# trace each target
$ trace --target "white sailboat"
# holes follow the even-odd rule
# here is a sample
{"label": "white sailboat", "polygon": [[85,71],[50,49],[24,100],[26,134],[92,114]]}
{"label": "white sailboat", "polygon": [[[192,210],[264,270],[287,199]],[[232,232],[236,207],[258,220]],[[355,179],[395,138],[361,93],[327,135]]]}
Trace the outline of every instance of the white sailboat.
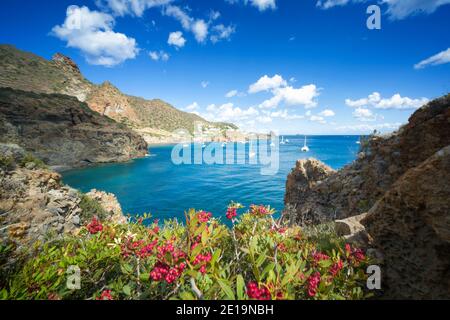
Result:
{"label": "white sailboat", "polygon": [[310,149],[309,148],[307,145],[307,139],[305,135],[304,143],[304,147],[300,150],[303,152],[309,152]]}
{"label": "white sailboat", "polygon": [[253,149],[253,141],[250,141],[249,152],[249,158],[254,158],[256,156],[256,152]]}
{"label": "white sailboat", "polygon": [[282,139],[280,143],[281,145],[285,145],[286,143],[285,139],[284,141],[284,136],[282,136]]}

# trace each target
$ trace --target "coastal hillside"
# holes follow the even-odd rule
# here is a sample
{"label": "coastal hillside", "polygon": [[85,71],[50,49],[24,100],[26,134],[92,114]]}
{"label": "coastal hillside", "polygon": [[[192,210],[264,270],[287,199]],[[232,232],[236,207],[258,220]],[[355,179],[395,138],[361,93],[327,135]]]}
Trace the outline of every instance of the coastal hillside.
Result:
{"label": "coastal hillside", "polygon": [[100,85],[96,85],[84,78],[76,64],[69,58],[59,53],[54,55],[51,62],[32,53],[24,52],[10,45],[0,45],[0,87],[6,87],[39,93],[53,93],[64,94],[76,97],[80,102],[86,102],[91,109],[126,125],[135,130],[148,140],[162,138],[170,138],[172,132],[178,129],[184,129],[193,134],[195,123],[201,123],[204,127],[217,128],[224,136],[227,129],[237,130],[234,124],[210,122],[194,114],[181,111],[160,99],[148,100],[124,94],[113,85],[107,81]]}
{"label": "coastal hillside", "polygon": [[429,103],[416,111],[410,118],[407,124],[391,135],[385,136],[372,135],[362,143],[358,159],[341,170],[335,171],[315,159],[300,160],[287,178],[284,216],[291,224],[310,225],[338,219],[346,219],[340,222],[347,231],[348,238],[361,242],[362,238],[367,246],[376,249],[384,261],[383,280],[386,297],[410,299],[450,299],[450,283],[445,279],[449,279],[450,262],[450,190],[448,185],[450,178],[450,94]]}
{"label": "coastal hillside", "polygon": [[87,105],[70,96],[59,94],[49,94],[29,92],[7,88],[0,88],[0,142],[17,144],[36,157],[42,160],[48,165],[58,167],[62,169],[82,166],[97,163],[124,161],[147,155],[147,144],[139,135],[122,125],[89,109]]}

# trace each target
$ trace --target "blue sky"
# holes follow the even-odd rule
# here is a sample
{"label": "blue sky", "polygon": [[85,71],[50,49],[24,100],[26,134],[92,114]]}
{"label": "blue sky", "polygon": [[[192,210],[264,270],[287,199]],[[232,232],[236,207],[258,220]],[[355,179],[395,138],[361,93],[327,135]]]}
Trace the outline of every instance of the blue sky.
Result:
{"label": "blue sky", "polygon": [[[58,0],[3,0],[0,5],[0,42],[14,44],[19,48],[49,58],[56,52],[61,52],[73,58],[87,78],[96,83],[109,80],[126,93],[147,98],[161,98],[178,108],[197,113],[209,119],[233,122],[248,130],[262,131],[275,130],[282,134],[295,133],[320,134],[362,134],[372,130],[391,131],[406,121],[413,111],[427,101],[450,92],[450,0],[325,0],[321,2],[316,0],[212,0],[208,1],[158,0]],[[377,3],[381,9],[381,30],[368,30],[366,8]]]}

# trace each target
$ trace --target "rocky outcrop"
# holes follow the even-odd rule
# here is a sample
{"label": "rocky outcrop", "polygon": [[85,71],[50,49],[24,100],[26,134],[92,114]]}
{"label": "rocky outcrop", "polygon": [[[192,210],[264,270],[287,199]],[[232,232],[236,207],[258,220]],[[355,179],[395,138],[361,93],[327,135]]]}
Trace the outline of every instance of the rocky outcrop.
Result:
{"label": "rocky outcrop", "polygon": [[85,195],[94,201],[98,202],[107,213],[112,221],[122,224],[127,222],[126,218],[123,214],[121,206],[114,194],[101,191],[94,189]]}
{"label": "rocky outcrop", "polygon": [[[16,145],[0,144],[1,157],[0,176],[0,241],[5,242],[12,242],[19,248],[30,244],[38,240],[45,241],[51,239],[57,239],[68,233],[76,233],[82,225],[86,224],[92,217],[93,213],[89,208],[83,205],[83,195],[76,190],[63,185],[59,174],[35,164],[34,160],[28,157],[26,151]],[[118,222],[123,222],[122,211],[114,195],[100,192],[94,190],[86,196],[93,201],[97,201],[106,213],[106,218]],[[4,159],[9,159],[8,163]]]}
{"label": "rocky outcrop", "polygon": [[[444,147],[450,144],[450,94],[442,98],[433,101],[416,111],[410,118],[408,123],[397,132],[388,136],[373,136],[362,143],[358,159],[351,164],[336,172],[328,171],[326,175],[319,177],[318,181],[314,181],[302,168],[306,161],[300,161],[289,176],[286,184],[285,215],[290,221],[302,224],[316,223],[349,217],[367,212],[401,176],[410,169],[415,167]],[[308,164],[317,167],[310,170],[320,170],[325,166],[317,161]]]}
{"label": "rocky outcrop", "polygon": [[62,168],[77,167],[97,163],[124,161],[147,155],[147,145],[141,137],[126,127],[91,110],[83,103],[72,97],[61,95],[38,94],[10,89],[0,88],[0,142],[9,143],[16,143],[49,165]]}
{"label": "rocky outcrop", "polygon": [[[382,285],[385,298],[406,299],[450,299],[450,293],[450,94],[430,103],[416,111],[410,118],[408,123],[397,132],[389,136],[374,136],[364,142],[357,160],[343,169],[336,172],[328,171],[325,175],[311,176],[309,172],[323,171],[324,165],[316,161],[300,161],[288,178],[287,187],[285,217],[300,224],[316,223],[338,219],[335,230],[349,242],[356,243],[370,249],[382,264]],[[304,170],[306,164],[314,167]]]}
{"label": "rocky outcrop", "polygon": [[[296,219],[296,215],[290,215],[291,223],[295,222],[302,224],[318,223],[322,220],[322,216],[326,216],[329,212],[320,212],[320,208],[317,208],[317,204],[322,201],[313,190],[319,189],[323,181],[336,172],[316,159],[307,159],[305,160],[299,160],[296,164],[296,166],[289,175],[287,180],[285,200],[287,208],[286,210],[290,210],[293,212],[298,212],[298,219]],[[302,206],[298,208],[297,204],[302,204]],[[315,201],[311,201],[311,198],[315,198]]]}
{"label": "rocky outcrop", "polygon": [[383,273],[386,297],[400,299],[450,299],[450,190],[449,186],[450,176],[450,146],[444,148],[418,166],[407,171],[373,207],[366,218],[362,222],[373,239],[373,245],[382,252],[384,259]]}

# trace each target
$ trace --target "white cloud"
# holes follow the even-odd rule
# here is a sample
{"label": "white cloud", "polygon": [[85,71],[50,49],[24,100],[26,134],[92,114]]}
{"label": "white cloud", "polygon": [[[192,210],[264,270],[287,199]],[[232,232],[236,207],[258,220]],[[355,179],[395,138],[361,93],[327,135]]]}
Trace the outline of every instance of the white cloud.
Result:
{"label": "white cloud", "polygon": [[251,4],[259,9],[259,11],[264,11],[268,9],[276,9],[276,4],[275,0],[250,0]]}
{"label": "white cloud", "polygon": [[366,98],[364,98],[357,100],[346,99],[345,102],[347,106],[359,108],[363,107],[367,107],[371,106],[378,109],[417,109],[430,101],[425,97],[414,99],[407,97],[401,97],[400,93],[395,94],[390,98],[382,98],[379,92],[374,92]]}
{"label": "white cloud", "polygon": [[260,123],[265,124],[271,123],[272,122],[272,118],[268,116],[260,116],[255,119]]}
{"label": "white cloud", "polygon": [[383,0],[381,1],[389,6],[387,12],[392,19],[403,19],[411,15],[418,14],[431,14],[439,7],[446,4],[450,4],[450,0],[415,0],[411,1],[399,0]]}
{"label": "white cloud", "polygon": [[176,47],[180,48],[184,46],[186,42],[186,40],[183,36],[183,33],[180,31],[176,31],[178,32],[173,32],[169,34],[168,43],[170,45],[176,46]]}
{"label": "white cloud", "polygon": [[353,112],[353,116],[357,119],[361,121],[366,122],[376,121],[378,117],[377,115],[373,113],[370,109],[367,109],[359,107]]}
{"label": "white cloud", "polygon": [[221,24],[214,26],[212,29],[213,35],[211,35],[210,39],[213,43],[217,43],[221,40],[229,40],[231,36],[235,31],[236,30],[235,26],[226,26],[222,24]]}
{"label": "white cloud", "polygon": [[196,20],[192,25],[192,32],[194,33],[195,39],[199,42],[204,42],[206,39],[208,35],[208,25],[205,21],[200,19],[201,20]]}
{"label": "white cloud", "polygon": [[398,129],[402,124],[400,123],[385,123],[381,124],[377,124],[371,125],[365,124],[351,125],[341,126],[334,128],[338,131],[357,132],[366,133],[370,133],[374,131],[374,130],[389,131],[393,131]]}
{"label": "white cloud", "polygon": [[112,31],[116,20],[111,15],[96,11],[92,11],[88,8],[84,6],[80,7],[73,5],[67,8],[65,21],[63,25],[55,26],[52,30],[52,34],[62,40],[67,41],[67,46],[73,48],[79,49],[84,55],[88,63],[96,65],[113,66],[121,63],[129,59],[134,59],[139,51],[135,39],[128,37],[124,34]]}
{"label": "white cloud", "polygon": [[198,111],[199,109],[199,104],[197,102],[193,102],[193,103],[189,105],[184,108],[185,111],[190,112]]}
{"label": "white cloud", "polygon": [[447,48],[449,49],[443,51],[424,60],[418,63],[413,67],[416,69],[420,69],[424,68],[428,66],[434,66],[443,64],[450,63],[450,48]]}
{"label": "white cloud", "polygon": [[264,76],[260,78],[257,82],[251,85],[250,86],[248,92],[252,94],[257,93],[263,91],[267,91],[278,88],[282,86],[286,86],[287,84],[286,80],[284,80],[282,76],[278,75],[271,77],[264,75]]}
{"label": "white cloud", "polygon": [[241,2],[247,5],[249,3],[253,6],[259,9],[259,11],[264,11],[270,9],[274,10],[275,8],[276,10],[276,0],[224,0],[227,2],[231,4],[235,4]]}
{"label": "white cloud", "polygon": [[287,110],[278,110],[280,111],[271,112],[267,113],[273,118],[277,118],[285,120],[295,120],[304,119],[304,116],[302,115],[292,115],[287,112]]}
{"label": "white cloud", "polygon": [[238,95],[238,91],[236,90],[232,90],[228,92],[225,96],[226,98],[230,98],[234,97]]}
{"label": "white cloud", "polygon": [[202,116],[211,121],[237,122],[241,122],[245,120],[259,116],[258,110],[252,107],[246,109],[242,109],[238,107],[235,107],[233,103],[227,103],[220,106],[217,106],[214,104],[209,105],[206,109],[208,113]]}
{"label": "white cloud", "polygon": [[325,117],[318,116],[316,115],[312,115],[309,119],[310,121],[317,122],[322,124],[326,124],[326,122],[324,118]]}
{"label": "white cloud", "polygon": [[299,88],[295,88],[291,86],[288,86],[274,89],[272,92],[274,96],[272,98],[265,101],[259,106],[262,108],[273,108],[278,107],[280,103],[284,102],[287,106],[298,106],[302,105],[306,108],[312,108],[317,106],[317,103],[315,99],[319,96],[319,91],[314,84],[309,84],[311,85],[306,85]]}
{"label": "white cloud", "polygon": [[319,113],[319,116],[327,117],[331,117],[335,116],[335,112],[332,110],[330,109],[327,109],[323,110],[323,111]]}
{"label": "white cloud", "polygon": [[[208,37],[210,26],[212,22],[220,17],[220,13],[215,11],[211,11],[210,16],[210,21],[206,22],[205,20],[201,19],[195,19],[191,17],[188,13],[179,7],[173,5],[169,5],[164,9],[163,13],[168,16],[172,17],[179,21],[184,30],[189,31],[193,33],[197,42],[203,43]],[[223,24],[212,27],[214,34],[211,38],[216,42],[222,39],[226,39],[234,32],[234,28],[229,27],[225,27]]]}
{"label": "white cloud", "polygon": [[167,53],[161,50],[162,51],[153,51],[149,52],[149,55],[152,60],[157,61],[168,61],[170,57]]}
{"label": "white cloud", "polygon": [[208,87],[210,83],[207,81],[202,81],[201,84],[202,89],[203,88],[207,88]]}
{"label": "white cloud", "polygon": [[146,10],[154,7],[158,7],[166,5],[174,1],[172,0],[96,0],[96,4],[99,8],[111,11],[114,15],[118,16],[133,15],[141,17]]}
{"label": "white cloud", "polygon": [[[379,3],[383,4],[387,6],[387,13],[391,19],[396,20],[400,20],[412,15],[419,14],[429,14],[433,13],[436,9],[443,5],[449,4],[450,0],[379,0]],[[342,6],[346,5],[350,3],[357,3],[366,2],[369,0],[318,0],[316,4],[318,8],[327,9],[338,6]]]}

